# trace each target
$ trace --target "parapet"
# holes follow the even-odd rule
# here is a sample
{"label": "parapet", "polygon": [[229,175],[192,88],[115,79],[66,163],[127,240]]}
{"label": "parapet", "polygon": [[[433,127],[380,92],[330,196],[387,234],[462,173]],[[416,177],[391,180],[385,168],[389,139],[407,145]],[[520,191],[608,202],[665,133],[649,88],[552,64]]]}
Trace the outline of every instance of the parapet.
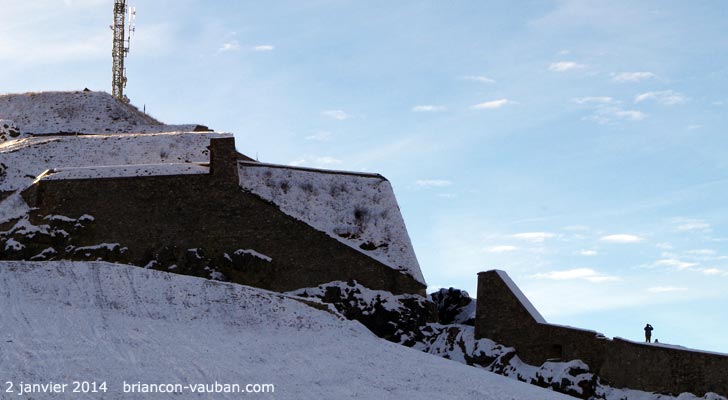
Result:
{"label": "parapet", "polygon": [[504,271],[492,270],[478,273],[478,291],[476,309],[475,338],[487,338],[516,349],[518,356],[527,363],[538,365],[548,361],[568,361],[578,359],[584,362],[608,384],[615,387],[674,394],[690,392],[700,396],[711,391],[724,396],[728,395],[728,355],[673,347],[660,344],[639,343],[617,338],[609,339],[597,332],[562,326],[547,323]]}

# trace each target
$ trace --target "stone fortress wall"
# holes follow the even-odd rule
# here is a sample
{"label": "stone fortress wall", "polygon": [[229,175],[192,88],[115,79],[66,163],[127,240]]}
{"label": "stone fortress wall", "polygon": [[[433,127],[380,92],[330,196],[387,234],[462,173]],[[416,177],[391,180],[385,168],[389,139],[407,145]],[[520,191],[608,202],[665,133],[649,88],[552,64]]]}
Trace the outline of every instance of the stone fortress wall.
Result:
{"label": "stone fortress wall", "polygon": [[728,397],[728,355],[704,352],[664,345],[639,343],[618,338],[610,339],[596,332],[551,324],[547,323],[504,271],[492,270],[478,274],[478,286],[475,329],[476,338],[488,338],[502,344],[515,348],[519,357],[528,364],[539,365],[550,360],[565,361],[579,359],[589,365],[591,371],[600,376],[602,380],[614,387],[673,394],[688,392],[701,396],[710,391]]}
{"label": "stone fortress wall", "polygon": [[119,244],[124,249],[119,261],[173,272],[224,279],[234,282],[284,292],[330,282],[355,280],[368,288],[399,293],[424,294],[425,286],[410,275],[394,269],[346,245],[305,223],[282,212],[276,205],[244,190],[239,186],[237,154],[233,137],[211,139],[209,173],[176,175],[70,179],[45,179],[41,176],[22,196],[32,208],[30,222],[36,225],[47,223],[49,216],[61,216],[76,219],[88,214],[94,218],[88,228],[73,236],[74,246],[79,247],[103,244]]}

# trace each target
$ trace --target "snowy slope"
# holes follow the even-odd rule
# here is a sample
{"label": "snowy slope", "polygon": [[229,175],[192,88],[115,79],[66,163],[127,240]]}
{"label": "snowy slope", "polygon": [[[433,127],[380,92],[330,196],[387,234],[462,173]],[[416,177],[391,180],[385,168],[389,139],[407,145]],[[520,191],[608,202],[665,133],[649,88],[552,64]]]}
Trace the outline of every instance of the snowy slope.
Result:
{"label": "snowy slope", "polygon": [[299,399],[405,399],[428,398],[469,399],[564,399],[568,397],[378,339],[360,325],[325,311],[316,310],[281,295],[241,286],[113,264],[56,262],[48,263],[0,262],[0,377],[5,381],[32,383],[86,381],[107,382],[109,392],[102,396],[81,397],[70,393],[34,397],[59,399],[90,398],[118,399],[135,398],[197,398],[236,399],[246,395],[236,394],[197,395],[187,392],[181,395],[165,394],[136,395],[122,394],[122,382],[135,383],[267,383],[275,385],[275,395],[257,394],[254,398]]}
{"label": "snowy slope", "polygon": [[211,132],[206,133],[167,133],[139,134],[33,137],[10,141],[0,144],[0,191],[11,191],[26,187],[40,174],[47,169],[60,168],[152,164],[169,163],[209,163],[208,147],[211,138],[226,137],[231,135]]}
{"label": "snowy slope", "polygon": [[47,92],[0,95],[0,119],[13,121],[23,134],[33,134],[82,133],[87,134],[110,133],[133,133],[187,131],[193,131],[197,125],[166,125],[144,114],[132,106],[120,102],[106,92],[78,91],[76,92]]}
{"label": "snowy slope", "polygon": [[420,268],[391,186],[387,180],[380,176],[331,171],[314,170],[267,164],[240,162],[239,167],[240,185],[245,189],[276,204],[283,212],[308,224],[347,245],[393,268],[411,275],[419,282],[426,284]]}

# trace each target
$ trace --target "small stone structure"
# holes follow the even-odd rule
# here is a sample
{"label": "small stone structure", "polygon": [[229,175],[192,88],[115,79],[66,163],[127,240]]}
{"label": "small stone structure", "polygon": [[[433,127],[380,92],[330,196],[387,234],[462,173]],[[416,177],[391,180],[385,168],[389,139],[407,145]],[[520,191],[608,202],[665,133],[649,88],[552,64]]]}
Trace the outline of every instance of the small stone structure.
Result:
{"label": "small stone structure", "polygon": [[[425,285],[410,274],[402,272],[342,243],[335,238],[281,211],[277,205],[242,189],[239,184],[239,157],[232,137],[210,139],[210,165],[189,164],[179,165],[104,167],[52,170],[37,178],[32,186],[23,192],[23,197],[31,208],[30,223],[40,225],[57,216],[73,219],[88,215],[94,219],[89,228],[74,234],[73,245],[78,247],[114,244],[124,249],[118,261],[173,272],[221,279],[281,292],[316,286],[333,281],[357,281],[368,288],[399,293],[424,294]],[[146,168],[155,172],[139,176],[138,172]],[[130,169],[135,169],[132,175],[123,175]],[[38,249],[44,248],[45,244],[36,242]]]}
{"label": "small stone structure", "polygon": [[613,387],[674,394],[689,392],[701,396],[708,392],[713,392],[724,396],[728,396],[728,355],[693,350],[664,345],[639,343],[618,338],[610,339],[596,332],[557,325],[548,324],[504,271],[492,270],[478,274],[478,286],[475,327],[475,338],[488,338],[502,344],[515,348],[519,357],[528,364],[539,365],[547,361],[565,361],[579,359],[589,365],[590,369],[604,381]]}

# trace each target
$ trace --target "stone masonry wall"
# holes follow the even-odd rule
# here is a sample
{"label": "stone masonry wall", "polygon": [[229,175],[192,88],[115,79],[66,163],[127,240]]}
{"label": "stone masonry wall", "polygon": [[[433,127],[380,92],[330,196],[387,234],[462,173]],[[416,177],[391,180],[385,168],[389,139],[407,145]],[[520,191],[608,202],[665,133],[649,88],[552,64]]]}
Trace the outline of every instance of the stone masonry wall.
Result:
{"label": "stone masonry wall", "polygon": [[550,360],[582,360],[605,382],[614,387],[677,394],[687,391],[701,396],[708,392],[728,396],[728,355],[724,355],[627,341],[619,338],[609,339],[597,332],[550,324],[537,320],[529,310],[533,306],[524,298],[520,298],[501,277],[502,271],[487,271],[478,274],[478,288],[475,327],[475,338],[488,338],[502,344],[516,348],[519,358],[530,364],[539,365]]}
{"label": "stone masonry wall", "polygon": [[[74,238],[76,246],[91,246],[103,243],[117,243],[127,248],[121,261],[168,271],[207,277],[213,277],[276,291],[289,291],[335,281],[355,280],[367,287],[397,293],[424,293],[424,286],[411,277],[393,269],[347,246],[302,222],[283,213],[274,205],[242,190],[238,185],[237,160],[233,137],[211,140],[211,174],[65,180],[40,180],[23,195],[32,207],[31,223],[41,224],[48,215],[61,215],[72,218],[89,215],[94,217],[93,226]],[[252,254],[248,250],[267,256],[270,260]]]}

